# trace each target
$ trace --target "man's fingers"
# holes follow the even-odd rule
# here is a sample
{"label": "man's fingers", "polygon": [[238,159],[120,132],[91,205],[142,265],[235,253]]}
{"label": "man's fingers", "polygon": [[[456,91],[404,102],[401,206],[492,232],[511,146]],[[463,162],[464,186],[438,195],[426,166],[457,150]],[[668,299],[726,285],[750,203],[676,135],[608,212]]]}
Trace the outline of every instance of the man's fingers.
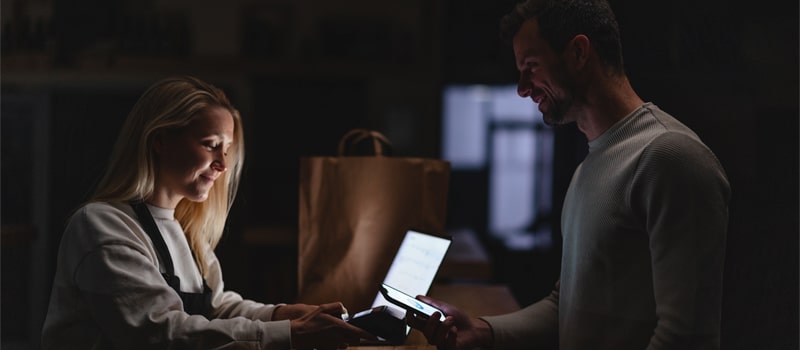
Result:
{"label": "man's fingers", "polygon": [[443,323],[436,332],[436,336],[432,339],[434,344],[446,344],[448,349],[455,349],[456,330],[456,326],[445,326]]}
{"label": "man's fingers", "polygon": [[438,321],[437,321],[432,317],[427,319],[424,325],[423,332],[428,340],[430,344],[437,344],[433,340],[435,337],[438,329],[440,325]]}
{"label": "man's fingers", "polygon": [[406,320],[409,326],[410,326],[415,329],[417,329],[424,332],[425,329],[427,324],[427,319],[423,319],[416,316],[415,315],[415,314],[411,312],[407,312],[406,315]]}
{"label": "man's fingers", "polygon": [[438,345],[443,344],[443,342],[454,327],[454,317],[448,317],[442,322],[438,321],[438,312],[436,312],[426,322],[422,330],[430,345]]}
{"label": "man's fingers", "polygon": [[447,340],[447,343],[448,349],[456,349],[457,337],[457,329],[458,328],[454,327],[450,329],[450,334]]}

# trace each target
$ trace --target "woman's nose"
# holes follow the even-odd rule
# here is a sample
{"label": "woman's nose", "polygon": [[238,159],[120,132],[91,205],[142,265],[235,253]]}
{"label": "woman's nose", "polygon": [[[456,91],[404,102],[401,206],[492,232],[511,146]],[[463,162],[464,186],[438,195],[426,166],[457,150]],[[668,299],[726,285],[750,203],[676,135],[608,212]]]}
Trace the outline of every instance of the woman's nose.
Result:
{"label": "woman's nose", "polygon": [[223,172],[227,170],[227,168],[223,161],[215,161],[213,163],[212,161],[211,168],[214,169],[216,171]]}
{"label": "woman's nose", "polygon": [[227,164],[225,154],[224,152],[219,152],[215,158],[211,165],[212,169],[216,170],[217,171],[223,172],[227,170]]}

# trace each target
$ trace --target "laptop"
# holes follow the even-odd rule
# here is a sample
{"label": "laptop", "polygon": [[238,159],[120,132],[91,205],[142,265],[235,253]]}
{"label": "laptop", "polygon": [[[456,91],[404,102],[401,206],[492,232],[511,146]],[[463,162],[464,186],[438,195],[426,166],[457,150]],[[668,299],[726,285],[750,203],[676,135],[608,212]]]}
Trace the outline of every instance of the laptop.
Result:
{"label": "laptop", "polygon": [[[452,242],[450,238],[437,236],[413,230],[408,230],[404,237],[385,277],[383,283],[391,286],[411,296],[422,295],[427,295],[440,266]],[[392,309],[392,313],[399,315],[405,315],[406,311],[402,308],[388,301],[378,292],[373,302],[372,307],[384,305],[388,308]],[[411,328],[406,326],[405,337],[410,333]]]}

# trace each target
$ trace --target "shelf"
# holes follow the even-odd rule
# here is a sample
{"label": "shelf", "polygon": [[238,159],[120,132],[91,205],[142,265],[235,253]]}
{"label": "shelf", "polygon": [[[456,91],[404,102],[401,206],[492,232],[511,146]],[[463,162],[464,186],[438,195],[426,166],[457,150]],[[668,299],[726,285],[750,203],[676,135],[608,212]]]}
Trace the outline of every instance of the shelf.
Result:
{"label": "shelf", "polygon": [[394,78],[431,80],[436,78],[436,67],[431,64],[361,62],[354,60],[329,60],[316,62],[280,61],[245,58],[190,58],[132,57],[96,57],[79,60],[70,67],[57,67],[45,55],[20,55],[2,56],[3,84],[30,86],[67,84],[101,84],[105,82],[123,83],[127,82],[134,83],[149,82],[167,75],[182,74],[199,75],[209,79],[217,77],[223,80],[259,76],[353,78],[370,80],[381,78]]}

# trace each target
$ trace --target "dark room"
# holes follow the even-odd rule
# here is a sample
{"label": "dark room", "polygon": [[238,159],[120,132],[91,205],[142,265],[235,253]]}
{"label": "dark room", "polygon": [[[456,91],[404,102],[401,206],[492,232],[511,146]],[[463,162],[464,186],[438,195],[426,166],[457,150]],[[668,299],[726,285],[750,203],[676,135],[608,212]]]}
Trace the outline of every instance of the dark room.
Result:
{"label": "dark room", "polygon": [[[608,349],[653,349],[800,350],[800,201],[799,5],[797,1],[547,0],[509,32],[504,29],[520,0],[323,1],[319,0],[2,0],[0,11],[0,349],[78,348],[83,340],[100,348],[197,348],[274,346],[278,348],[438,349],[429,339],[435,322],[439,348]],[[213,146],[206,138],[196,157],[214,157],[190,189],[173,184],[169,169],[193,160],[170,147],[200,124],[213,129]],[[214,100],[182,124],[156,109],[173,94],[161,83],[193,84]],[[176,288],[168,279],[178,244],[195,277],[200,290],[219,325],[186,310],[184,264],[175,265]],[[117,225],[132,225],[131,233],[114,231],[98,242],[71,232],[94,223],[77,219],[100,200]],[[403,292],[438,307],[446,322],[377,306],[400,304],[381,288],[389,282],[411,286]],[[633,151],[630,144],[644,141],[622,133],[656,126],[634,124],[640,114],[681,135],[658,156],[660,137]],[[317,316],[344,329],[338,333],[298,335]],[[163,265],[162,221],[176,223],[179,234],[165,244],[174,257]],[[362,312],[391,319],[394,333],[360,322]],[[108,177],[141,177],[136,199]],[[621,45],[618,64],[599,48],[616,37]],[[157,220],[154,236],[138,210],[149,208]],[[583,35],[584,28],[616,29],[617,36]],[[147,150],[124,159],[126,147],[146,142]],[[486,325],[494,343],[468,342],[483,330]],[[240,308],[252,308],[251,318],[230,326]],[[117,258],[131,264],[145,264],[145,273],[108,261]],[[588,11],[609,9],[614,26]],[[137,298],[155,293],[152,313]],[[162,126],[136,124],[157,114]],[[260,339],[274,329],[285,342]],[[259,340],[247,340],[246,327],[257,328]],[[64,252],[72,246],[88,251],[80,257]],[[155,214],[171,202],[168,221]],[[264,304],[229,306],[238,298]],[[632,139],[603,148],[622,135]],[[152,274],[156,285],[138,285]],[[166,310],[173,300],[185,310]],[[107,203],[124,198],[122,209]],[[217,111],[227,118],[214,125]]]}

